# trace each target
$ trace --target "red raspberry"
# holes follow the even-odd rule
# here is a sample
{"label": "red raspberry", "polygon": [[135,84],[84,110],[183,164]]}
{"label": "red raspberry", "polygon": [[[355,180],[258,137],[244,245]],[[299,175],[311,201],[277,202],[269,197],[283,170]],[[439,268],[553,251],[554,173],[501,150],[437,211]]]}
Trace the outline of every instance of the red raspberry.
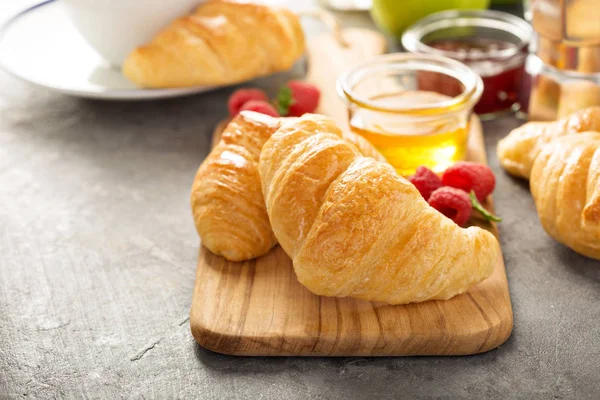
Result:
{"label": "red raspberry", "polygon": [[466,192],[474,191],[478,200],[482,201],[493,192],[495,185],[495,177],[491,169],[487,165],[473,162],[458,162],[450,167],[443,173],[442,180],[443,185],[461,189]]}
{"label": "red raspberry", "polygon": [[472,212],[472,205],[468,194],[462,190],[450,187],[441,187],[434,191],[429,198],[428,203],[434,208],[450,219],[454,221],[457,225],[462,226],[469,220]]}
{"label": "red raspberry", "polygon": [[232,93],[228,101],[228,108],[230,116],[234,116],[239,113],[243,105],[249,101],[254,100],[268,101],[268,97],[265,92],[259,89],[246,89],[242,88],[244,89],[239,89]]}
{"label": "red raspberry", "polygon": [[419,191],[425,200],[428,200],[432,192],[442,186],[442,182],[440,178],[431,170],[424,166],[417,167],[416,173],[408,178],[408,179]]}
{"label": "red raspberry", "polygon": [[247,102],[241,107],[240,111],[253,111],[275,117],[279,117],[280,116],[276,109],[269,103],[265,101],[256,100],[252,100]]}
{"label": "red raspberry", "polygon": [[292,97],[293,101],[289,108],[288,116],[300,116],[306,113],[312,113],[317,109],[320,98],[320,92],[317,87],[308,83],[299,81],[290,81],[287,85],[290,89],[292,93]]}

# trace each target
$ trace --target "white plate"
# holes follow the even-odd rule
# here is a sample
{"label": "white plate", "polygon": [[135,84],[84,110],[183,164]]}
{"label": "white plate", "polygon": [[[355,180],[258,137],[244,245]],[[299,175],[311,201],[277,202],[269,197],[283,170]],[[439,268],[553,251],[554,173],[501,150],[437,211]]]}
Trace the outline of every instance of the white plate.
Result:
{"label": "white plate", "polygon": [[70,22],[59,1],[50,0],[28,8],[7,21],[0,29],[0,66],[13,75],[28,82],[63,93],[82,97],[117,100],[150,99],[172,97],[204,92],[215,88],[209,87],[177,88],[173,89],[140,89],[127,80],[118,69],[110,67],[84,40]]}

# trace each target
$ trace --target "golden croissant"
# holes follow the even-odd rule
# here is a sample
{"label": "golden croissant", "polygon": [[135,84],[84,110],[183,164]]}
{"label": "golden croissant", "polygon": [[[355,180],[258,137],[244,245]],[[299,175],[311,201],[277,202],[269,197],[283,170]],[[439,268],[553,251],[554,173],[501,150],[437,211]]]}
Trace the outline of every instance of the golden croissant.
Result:
{"label": "golden croissant", "polygon": [[266,254],[276,243],[265,209],[258,171],[258,162],[263,145],[280,124],[280,120],[253,112],[243,112],[233,119],[226,127],[219,142],[200,166],[194,179],[191,195],[191,205],[196,227],[203,245],[214,253],[232,261],[246,260]]}
{"label": "golden croissant", "polygon": [[[196,227],[203,245],[214,253],[232,261],[242,261],[265,255],[276,243],[266,211],[258,171],[258,162],[263,145],[283,120],[252,112],[242,112],[227,125],[219,142],[198,169],[192,188],[191,197],[191,205]],[[348,131],[342,135],[349,142],[355,144],[362,154],[381,160],[385,160],[369,142]]]}
{"label": "golden croissant", "polygon": [[355,147],[340,139],[339,130],[332,120],[324,116],[306,115],[298,119],[283,123],[262,148],[259,170],[267,210],[275,236],[286,253],[291,257],[299,282],[315,294],[340,297],[348,296],[373,301],[401,304],[436,299],[448,299],[465,291],[491,274],[500,257],[499,243],[492,234],[477,227],[463,229],[428,205],[411,183],[398,175],[390,165],[361,155]]}
{"label": "golden croissant", "polygon": [[569,134],[590,131],[600,131],[600,107],[591,107],[576,112],[562,119],[552,122],[529,122],[514,130],[506,137],[498,142],[497,155],[503,168],[513,175],[529,179],[534,161],[543,147],[557,138]]}
{"label": "golden croissant", "polygon": [[600,260],[600,132],[588,132],[575,135],[570,135],[559,138],[544,147],[534,162],[530,182],[531,190],[542,225],[550,236],[579,253]]}
{"label": "golden croissant", "polygon": [[136,49],[127,57],[122,68],[124,75],[133,82],[143,87],[156,88],[223,85],[236,83],[288,69],[304,54],[304,36],[298,17],[288,10],[245,1],[227,0],[210,0],[200,5],[191,15],[179,18],[166,27],[149,43]]}

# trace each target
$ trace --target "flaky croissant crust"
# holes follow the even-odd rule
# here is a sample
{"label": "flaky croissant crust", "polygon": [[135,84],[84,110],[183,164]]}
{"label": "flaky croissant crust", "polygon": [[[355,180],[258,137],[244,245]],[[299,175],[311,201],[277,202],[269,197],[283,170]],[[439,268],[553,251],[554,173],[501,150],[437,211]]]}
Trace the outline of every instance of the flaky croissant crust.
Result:
{"label": "flaky croissant crust", "polygon": [[498,142],[497,153],[500,163],[505,170],[513,175],[529,179],[534,161],[545,145],[564,135],[589,131],[600,131],[600,107],[591,107],[576,112],[562,119],[552,122],[529,122],[514,130],[506,137]]}
{"label": "flaky croissant crust", "polygon": [[232,261],[248,260],[266,254],[276,243],[265,209],[258,171],[258,163],[262,146],[280,124],[280,120],[252,112],[244,112],[235,117],[226,127],[219,142],[200,166],[193,182],[191,194],[191,205],[196,227],[203,245],[212,252]]}
{"label": "flaky croissant crust", "polygon": [[574,135],[570,135],[559,138],[544,146],[533,165],[530,184],[539,217],[544,228],[553,238],[579,253],[600,260],[600,132],[587,132]]}
{"label": "flaky croissant crust", "polygon": [[298,120],[285,123],[266,143],[261,154],[259,169],[268,214],[276,237],[287,254],[291,257],[299,282],[318,295],[359,298],[396,304],[451,298],[490,275],[500,256],[499,244],[493,234],[476,227],[462,229],[427,204],[413,185],[398,175],[390,165],[360,155],[356,149],[339,138],[337,126],[326,116],[306,115]]}
{"label": "flaky croissant crust", "polygon": [[288,10],[247,1],[225,0],[210,0],[203,3],[190,15],[179,18],[166,27],[149,43],[134,50],[125,61],[122,69],[125,76],[135,83],[143,87],[156,88],[223,85],[237,83],[291,68],[294,62],[302,56],[305,47],[303,32],[298,17]]}
{"label": "flaky croissant crust", "polygon": [[[284,120],[293,120],[293,118],[273,118],[259,113],[244,111],[234,118],[226,127],[219,142],[199,168],[195,177],[191,193],[191,205],[196,227],[203,245],[214,253],[232,261],[244,261],[264,255],[276,244],[265,207],[258,170],[258,161],[263,145]],[[343,132],[337,128],[336,134],[352,145],[363,155],[385,162],[385,158],[366,140],[351,132]]]}

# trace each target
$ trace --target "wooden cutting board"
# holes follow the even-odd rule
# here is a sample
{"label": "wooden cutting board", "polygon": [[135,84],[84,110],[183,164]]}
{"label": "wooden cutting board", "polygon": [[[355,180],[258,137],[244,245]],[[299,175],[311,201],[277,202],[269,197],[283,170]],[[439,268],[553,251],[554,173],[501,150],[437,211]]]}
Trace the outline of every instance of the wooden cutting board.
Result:
{"label": "wooden cutting board", "polygon": [[[200,345],[215,352],[238,355],[293,356],[391,356],[414,355],[464,355],[484,352],[503,344],[512,332],[513,318],[504,264],[500,259],[491,277],[464,294],[447,301],[432,301],[402,306],[395,306],[347,298],[331,298],[314,295],[297,282],[290,259],[278,245],[265,256],[242,263],[230,262],[204,248],[200,248],[190,319],[192,334]],[[322,89],[321,112],[331,116],[343,125],[347,125],[347,110],[335,94],[335,77],[345,69],[367,58],[385,52],[385,39],[375,32],[359,29],[343,31],[348,47],[341,47],[332,35],[326,34],[308,42],[309,71],[306,79]],[[471,123],[468,160],[487,162],[481,124],[474,116]],[[474,223],[499,236],[495,225],[479,221]],[[224,122],[215,131],[215,144],[224,128]],[[491,202],[487,207],[493,210]]]}

